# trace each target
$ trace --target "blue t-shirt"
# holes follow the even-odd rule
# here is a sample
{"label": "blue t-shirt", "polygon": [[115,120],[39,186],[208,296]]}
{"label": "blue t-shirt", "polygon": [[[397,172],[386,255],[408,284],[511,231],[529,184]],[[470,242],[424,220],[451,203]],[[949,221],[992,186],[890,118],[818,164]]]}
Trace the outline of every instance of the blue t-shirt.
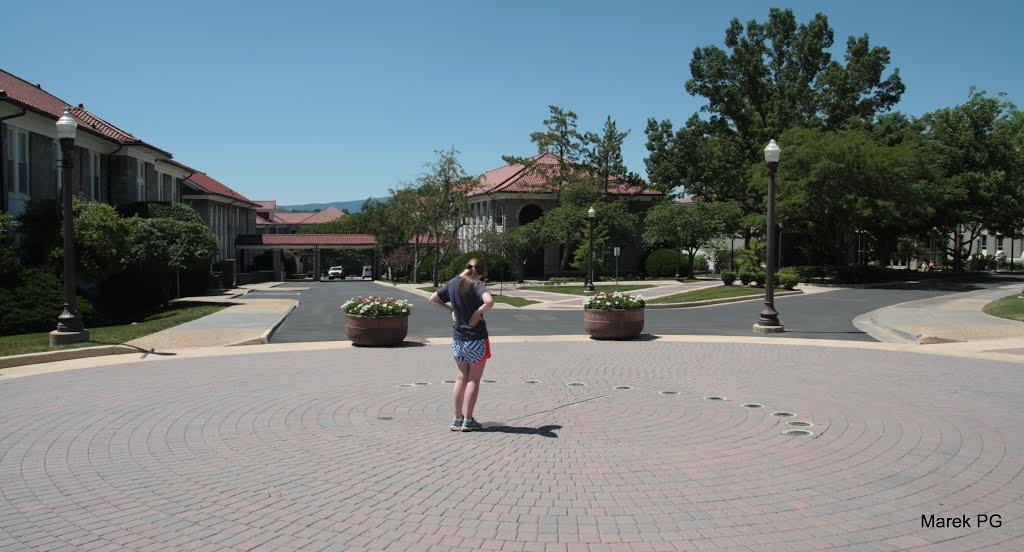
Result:
{"label": "blue t-shirt", "polygon": [[486,286],[481,282],[473,282],[468,280],[464,286],[462,295],[458,295],[458,287],[462,276],[456,276],[437,290],[438,297],[445,303],[450,302],[457,319],[453,324],[453,338],[459,340],[485,340],[488,336],[485,320],[481,319],[475,326],[470,327],[468,323],[473,314],[484,302],[482,297],[487,291]]}

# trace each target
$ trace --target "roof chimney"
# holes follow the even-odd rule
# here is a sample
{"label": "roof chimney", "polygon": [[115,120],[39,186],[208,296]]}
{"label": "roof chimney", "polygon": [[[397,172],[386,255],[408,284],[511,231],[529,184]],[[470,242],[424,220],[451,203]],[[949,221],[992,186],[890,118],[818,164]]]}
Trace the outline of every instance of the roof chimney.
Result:
{"label": "roof chimney", "polygon": [[84,104],[80,103],[78,105],[79,110],[80,109],[84,109]]}

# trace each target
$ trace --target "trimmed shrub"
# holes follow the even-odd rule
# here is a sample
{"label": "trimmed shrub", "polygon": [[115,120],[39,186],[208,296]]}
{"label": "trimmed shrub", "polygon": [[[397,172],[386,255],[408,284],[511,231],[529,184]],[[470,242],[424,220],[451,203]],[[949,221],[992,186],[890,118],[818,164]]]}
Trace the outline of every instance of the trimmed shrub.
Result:
{"label": "trimmed shrub", "polygon": [[730,286],[734,283],[737,278],[736,274],[732,272],[723,272],[721,276],[722,281],[724,285]]}
{"label": "trimmed shrub", "polygon": [[[422,255],[419,265],[419,274],[427,279],[431,278],[434,260],[436,258],[436,254],[432,252],[428,253]],[[443,270],[443,266],[438,269]]]}
{"label": "trimmed shrub", "polygon": [[748,270],[741,270],[739,274],[739,278],[742,284],[746,286],[750,284],[750,283],[756,279],[754,273]]}
{"label": "trimmed shrub", "polygon": [[18,222],[9,214],[0,212],[0,278],[10,275],[15,271],[16,267],[17,253],[11,237],[18,226]]}
{"label": "trimmed shrub", "polygon": [[648,278],[669,277],[675,277],[677,266],[677,259],[679,263],[685,263],[685,259],[681,258],[677,252],[671,249],[662,248],[653,251],[646,257],[645,264],[646,275]]}
{"label": "trimmed shrub", "polygon": [[285,249],[286,250],[282,250],[282,268],[286,275],[287,276],[294,276],[298,270],[297,259],[294,251]]}
{"label": "trimmed shrub", "polygon": [[128,218],[135,216],[142,218],[169,218],[185,222],[195,222],[204,224],[203,220],[196,210],[188,204],[176,202],[137,202],[129,204],[118,206],[117,210],[123,217]]}
{"label": "trimmed shrub", "polygon": [[473,258],[479,258],[483,260],[487,267],[487,274],[486,278],[490,280],[497,280],[509,274],[510,265],[506,258],[500,254],[482,251],[470,251],[461,254],[454,258],[446,267],[442,267],[439,271],[439,278],[441,282],[447,281],[459,274],[464,270],[467,263]]}
{"label": "trimmed shrub", "polygon": [[709,268],[709,263],[707,257],[703,255],[695,255],[693,260],[694,266],[694,272],[699,273],[704,273],[708,272]]}
{"label": "trimmed shrub", "polygon": [[799,284],[800,277],[796,270],[790,266],[779,270],[776,275],[776,285],[788,290],[794,289]]}
{"label": "trimmed shrub", "polygon": [[62,261],[60,258],[55,259],[51,257],[54,248],[62,246],[62,211],[60,203],[52,199],[34,199],[27,202],[24,212],[19,216],[20,230],[24,236],[21,242],[20,253],[20,260],[24,266],[53,268],[55,271]]}
{"label": "trimmed shrub", "polygon": [[[56,275],[36,269],[31,268],[22,270],[5,281],[0,289],[0,305],[4,306],[0,311],[0,335],[10,335],[26,333],[50,331],[56,329],[57,319],[63,308],[63,283]],[[84,319],[88,320],[93,314],[92,303],[78,295],[76,299],[77,307]]]}

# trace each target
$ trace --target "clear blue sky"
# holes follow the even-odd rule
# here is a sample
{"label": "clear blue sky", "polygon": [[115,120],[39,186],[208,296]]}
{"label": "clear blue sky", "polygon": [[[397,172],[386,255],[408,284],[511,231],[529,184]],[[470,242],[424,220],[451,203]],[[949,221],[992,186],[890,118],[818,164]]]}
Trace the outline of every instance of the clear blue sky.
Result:
{"label": "clear blue sky", "polygon": [[[466,171],[475,175],[502,165],[502,154],[530,155],[536,152],[528,134],[541,128],[551,103],[577,112],[581,129],[598,131],[608,114],[630,133],[623,150],[628,168],[644,174],[644,125],[649,116],[681,123],[704,103],[684,92],[693,48],[721,43],[730,18],[766,20],[769,4],[762,1],[704,2],[533,1],[273,2],[264,1],[86,2],[0,0],[4,28],[0,35],[0,67],[88,109],[133,134],[174,154],[175,159],[205,172],[252,199],[276,199],[282,204],[350,200],[382,195],[419,175],[438,149],[455,146]],[[898,109],[913,115],[964,102],[972,85],[1024,105],[1024,31],[1024,3],[1016,0],[970,2],[869,0],[856,2],[785,2],[803,23],[821,10],[835,30],[834,57],[842,58],[847,36],[868,33],[873,45],[887,45],[908,89]],[[67,32],[67,44],[58,42],[58,31]]]}

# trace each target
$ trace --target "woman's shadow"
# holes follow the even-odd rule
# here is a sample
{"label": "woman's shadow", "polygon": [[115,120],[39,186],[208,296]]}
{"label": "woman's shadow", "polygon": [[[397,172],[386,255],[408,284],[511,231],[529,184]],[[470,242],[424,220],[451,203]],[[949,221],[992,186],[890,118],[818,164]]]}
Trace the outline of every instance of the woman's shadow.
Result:
{"label": "woman's shadow", "polygon": [[499,423],[493,424],[484,424],[480,431],[487,432],[499,432],[517,434],[538,435],[550,438],[557,438],[558,436],[554,431],[559,429],[563,426],[557,425],[548,425],[537,427],[521,427],[504,425]]}

